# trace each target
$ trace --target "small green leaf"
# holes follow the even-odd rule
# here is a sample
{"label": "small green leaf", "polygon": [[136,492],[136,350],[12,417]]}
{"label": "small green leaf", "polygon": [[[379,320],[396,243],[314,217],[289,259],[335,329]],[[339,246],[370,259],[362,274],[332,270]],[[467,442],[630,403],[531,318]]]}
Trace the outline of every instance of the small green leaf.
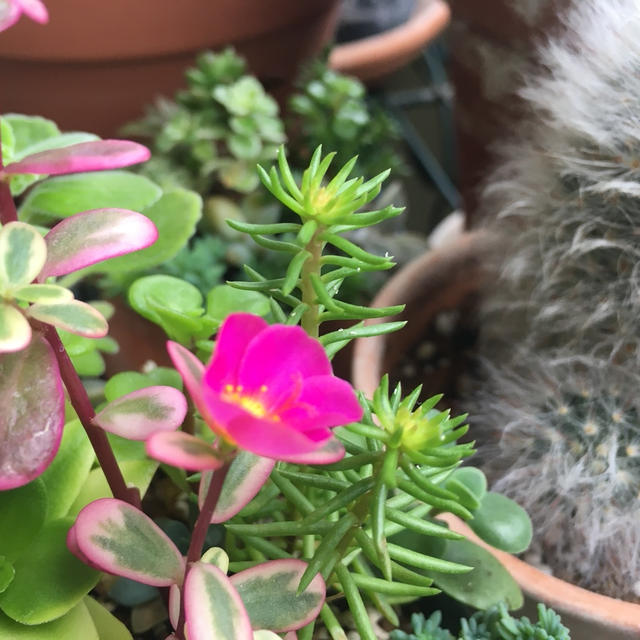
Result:
{"label": "small green leaf", "polygon": [[486,609],[500,602],[505,602],[510,609],[519,609],[523,603],[522,592],[515,581],[499,562],[487,551],[467,540],[448,541],[442,558],[455,563],[465,564],[474,567],[473,571],[463,575],[432,573],[434,583],[447,594],[459,601],[479,609]]}
{"label": "small green leaf", "polygon": [[3,556],[0,555],[0,593],[4,592],[9,585],[12,581],[15,575],[15,571],[12,564]]}
{"label": "small green leaf", "polygon": [[16,575],[12,583],[0,596],[0,608],[13,619],[25,624],[36,625],[58,618],[75,606],[98,581],[99,573],[82,563],[67,550],[66,537],[73,520],[69,518],[48,522],[41,530],[36,540],[30,545],[29,552],[19,557],[14,564]]}
{"label": "small green leaf", "polygon": [[220,323],[231,313],[241,311],[264,317],[269,314],[270,308],[269,299],[264,295],[258,292],[237,289],[227,285],[220,285],[211,289],[207,295],[206,302],[207,314],[217,322]]}
{"label": "small green leaf", "polygon": [[525,510],[512,500],[498,493],[488,492],[483,498],[479,508],[474,513],[474,517],[467,523],[479,537],[492,546],[510,553],[520,553],[527,549],[532,540],[532,525],[529,517]]}
{"label": "small green leaf", "polygon": [[0,353],[6,353],[18,351],[26,348],[31,340],[32,332],[29,323],[23,314],[16,308],[11,305],[0,302]]}
{"label": "small green leaf", "polygon": [[5,152],[5,138],[6,132],[4,127],[2,131],[3,160],[5,165],[17,158],[20,158],[27,154],[29,147],[42,141],[59,135],[60,131],[57,125],[52,121],[39,116],[34,116],[19,114],[7,114],[2,116],[2,121],[11,128],[12,136],[13,156],[8,156]]}
{"label": "small green leaf", "polygon": [[[102,605],[92,598],[88,596],[84,598],[83,602],[91,617],[99,637],[99,640],[132,640],[131,634],[122,622],[119,620]],[[66,636],[70,640],[73,636]],[[56,636],[61,638],[63,636]]]}
{"label": "small green leaf", "polygon": [[10,292],[32,282],[39,274],[46,260],[46,243],[38,231],[31,226],[21,222],[9,222],[0,229],[0,291]]}
{"label": "small green leaf", "polygon": [[91,338],[104,337],[108,331],[107,322],[97,309],[83,302],[72,300],[73,301],[51,304],[40,303],[32,305],[28,311],[30,316],[39,321],[56,326],[72,333]]}
{"label": "small green leaf", "polygon": [[54,177],[36,185],[27,195],[19,209],[20,219],[25,220],[49,221],[53,219],[67,217],[81,211],[111,207],[142,211],[161,197],[162,191],[157,185],[142,176],[126,171],[101,171]]}
{"label": "small green leaf", "polygon": [[73,293],[67,288],[51,284],[29,284],[18,289],[13,292],[14,297],[25,302],[40,303],[55,303],[73,300]]}
{"label": "small green leaf", "polygon": [[487,486],[487,481],[483,472],[475,467],[462,467],[457,469],[450,475],[445,484],[446,489],[458,495],[463,506],[473,510],[477,509],[486,494]]}

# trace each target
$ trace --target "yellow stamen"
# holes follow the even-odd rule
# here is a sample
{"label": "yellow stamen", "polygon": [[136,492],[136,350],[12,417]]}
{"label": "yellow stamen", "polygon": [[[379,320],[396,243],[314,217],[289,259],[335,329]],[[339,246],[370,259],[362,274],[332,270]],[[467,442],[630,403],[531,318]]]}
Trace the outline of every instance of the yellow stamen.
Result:
{"label": "yellow stamen", "polygon": [[[276,422],[280,420],[279,416],[274,414],[270,414],[264,403],[261,399],[243,394],[243,385],[236,385],[226,384],[223,391],[223,399],[228,402],[238,405],[256,417],[261,418],[266,418]],[[268,389],[266,385],[262,385],[259,390],[261,394],[265,394]]]}

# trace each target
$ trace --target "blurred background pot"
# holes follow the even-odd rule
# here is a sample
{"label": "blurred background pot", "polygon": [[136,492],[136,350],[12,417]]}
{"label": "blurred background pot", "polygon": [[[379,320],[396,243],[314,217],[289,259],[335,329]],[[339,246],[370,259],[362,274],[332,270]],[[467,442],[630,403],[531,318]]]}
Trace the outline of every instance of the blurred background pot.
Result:
{"label": "blurred background pot", "polygon": [[25,19],[0,37],[0,75],[12,91],[3,96],[2,110],[42,115],[54,119],[63,129],[88,130],[103,135],[114,135],[120,125],[141,115],[143,107],[160,94],[170,95],[183,84],[182,74],[198,51],[232,45],[248,59],[251,69],[274,94],[285,92],[303,59],[317,54],[333,36],[339,8],[338,0],[215,0],[134,0],[109,0],[48,0],[50,23],[44,27]]}

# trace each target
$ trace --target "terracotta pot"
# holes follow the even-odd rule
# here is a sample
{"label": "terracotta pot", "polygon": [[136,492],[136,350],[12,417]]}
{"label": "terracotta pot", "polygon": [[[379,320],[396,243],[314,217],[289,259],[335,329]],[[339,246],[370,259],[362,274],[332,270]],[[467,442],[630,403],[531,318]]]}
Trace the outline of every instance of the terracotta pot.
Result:
{"label": "terracotta pot", "polygon": [[355,76],[364,81],[377,79],[394,71],[414,59],[425,46],[445,29],[450,19],[450,11],[448,5],[441,0],[417,0],[414,13],[406,23],[382,33],[337,46],[333,49],[329,58],[330,67],[343,73]]}
{"label": "terracotta pot", "polygon": [[108,0],[47,0],[51,23],[43,27],[25,19],[0,37],[0,75],[11,90],[3,95],[2,110],[45,115],[57,121],[63,129],[84,129],[104,135],[113,135],[122,124],[141,115],[145,105],[161,94],[169,96],[183,84],[183,71],[202,49],[219,49],[231,44],[248,59],[251,70],[276,92],[293,78],[302,59],[317,54],[333,35],[337,18],[338,0],[185,0]]}
{"label": "terracotta pot", "polygon": [[563,622],[571,631],[571,640],[594,640],[598,638],[605,640],[637,640],[640,636],[640,605],[601,595],[576,586],[542,572],[523,561],[505,552],[495,549],[478,538],[464,522],[450,514],[444,514],[438,517],[446,521],[452,529],[465,536],[486,549],[496,557],[518,583],[529,600],[533,602],[543,602],[562,616]]}
{"label": "terracotta pot", "polygon": [[[424,329],[443,311],[456,309],[479,292],[487,276],[483,266],[491,244],[490,237],[483,232],[462,233],[452,242],[424,254],[408,264],[392,276],[371,303],[372,308],[406,304],[405,311],[391,320],[408,320],[408,324],[401,330],[391,334],[356,340],[352,365],[352,378],[354,386],[370,397],[384,373],[391,371],[405,353],[422,337]],[[373,319],[369,323],[379,323],[390,319]],[[433,394],[442,390],[434,389]]]}
{"label": "terracotta pot", "polygon": [[[391,278],[372,302],[372,306],[385,306],[403,303],[407,305],[400,318],[409,321],[405,328],[393,334],[356,340],[352,365],[353,384],[370,398],[382,374],[391,370],[401,357],[420,339],[428,325],[443,311],[457,308],[472,296],[478,295],[488,280],[489,270],[484,265],[495,246],[488,234],[480,232],[462,233],[452,242],[427,253],[410,263]],[[564,624],[570,628],[572,640],[628,640],[640,638],[640,604],[626,602],[591,592],[544,573],[509,554],[495,549],[478,539],[464,523],[450,514],[439,515],[454,529],[490,551],[505,567],[518,583],[527,597],[526,613],[535,615],[534,603],[543,602],[562,615]],[[428,395],[442,391],[437,388],[427,389]],[[383,322],[383,318],[372,322]]]}

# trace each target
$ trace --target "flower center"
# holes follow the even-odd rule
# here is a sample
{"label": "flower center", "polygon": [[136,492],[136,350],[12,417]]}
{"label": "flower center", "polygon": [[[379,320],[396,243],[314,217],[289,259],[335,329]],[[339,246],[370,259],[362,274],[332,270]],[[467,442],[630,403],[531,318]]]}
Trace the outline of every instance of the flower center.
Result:
{"label": "flower center", "polygon": [[[223,399],[241,407],[254,416],[260,418],[265,418],[275,421],[279,421],[279,416],[270,414],[262,399],[254,396],[246,395],[242,385],[236,385],[228,384],[224,386],[223,395]],[[267,387],[263,385],[259,388],[260,396],[267,392]]]}

